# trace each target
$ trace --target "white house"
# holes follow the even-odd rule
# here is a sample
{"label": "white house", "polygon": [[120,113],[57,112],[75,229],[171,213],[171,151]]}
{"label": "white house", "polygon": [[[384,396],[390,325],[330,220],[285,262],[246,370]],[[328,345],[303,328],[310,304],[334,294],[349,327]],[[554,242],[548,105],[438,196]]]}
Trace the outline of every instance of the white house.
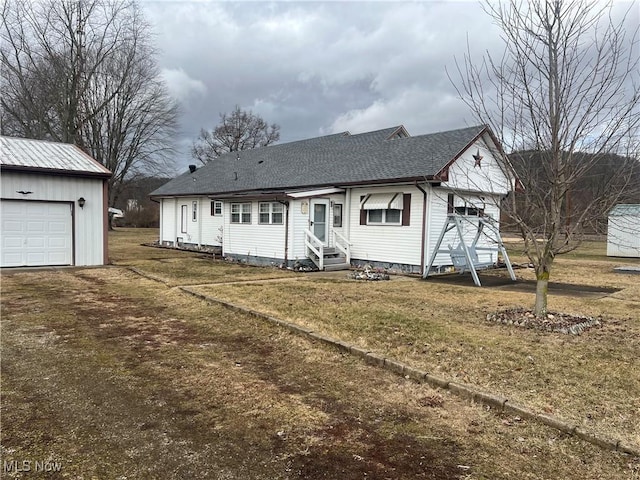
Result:
{"label": "white house", "polygon": [[107,181],[111,174],[107,169],[74,145],[18,138],[0,137],[0,266],[5,267],[74,265],[78,266],[99,265],[107,263],[107,230],[108,226],[107,207]]}
{"label": "white house", "polygon": [[[401,126],[355,135],[343,133],[227,154],[200,168],[195,167],[152,192],[151,197],[160,203],[160,242],[165,245],[218,246],[225,256],[255,264],[277,264],[314,263],[321,269],[332,269],[367,263],[394,271],[423,273],[449,214],[458,214],[466,218],[491,217],[498,221],[500,202],[516,185],[515,176],[495,137],[485,125],[413,137]],[[451,256],[442,253],[434,263],[434,269],[451,264]],[[476,232],[472,220],[464,236],[472,240]],[[453,233],[444,242],[458,242]]]}
{"label": "white house", "polygon": [[608,219],[607,246],[607,256],[622,257],[633,257],[640,258],[640,204],[618,204],[609,212]]}

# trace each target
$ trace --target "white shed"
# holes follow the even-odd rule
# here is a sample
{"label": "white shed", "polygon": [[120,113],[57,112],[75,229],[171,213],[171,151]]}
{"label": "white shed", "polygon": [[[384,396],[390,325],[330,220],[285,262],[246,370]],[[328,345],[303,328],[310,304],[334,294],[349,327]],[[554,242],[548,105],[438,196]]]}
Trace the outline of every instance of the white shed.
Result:
{"label": "white shed", "polygon": [[108,197],[107,181],[111,174],[106,168],[74,145],[0,136],[0,267],[40,266],[80,266],[101,265],[107,263]]}
{"label": "white shed", "polygon": [[640,204],[618,204],[609,212],[608,221],[607,248],[607,255],[617,257],[631,257],[640,258]]}

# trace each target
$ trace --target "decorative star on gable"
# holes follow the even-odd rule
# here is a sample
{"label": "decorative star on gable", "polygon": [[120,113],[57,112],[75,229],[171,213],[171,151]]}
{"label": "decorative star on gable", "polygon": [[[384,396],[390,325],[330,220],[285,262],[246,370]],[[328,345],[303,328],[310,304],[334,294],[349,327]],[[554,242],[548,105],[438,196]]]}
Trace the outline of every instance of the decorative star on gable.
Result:
{"label": "decorative star on gable", "polygon": [[478,149],[476,154],[473,155],[473,157],[475,161],[474,168],[476,167],[480,167],[481,169],[481,161],[483,158],[484,157],[480,155],[479,149]]}

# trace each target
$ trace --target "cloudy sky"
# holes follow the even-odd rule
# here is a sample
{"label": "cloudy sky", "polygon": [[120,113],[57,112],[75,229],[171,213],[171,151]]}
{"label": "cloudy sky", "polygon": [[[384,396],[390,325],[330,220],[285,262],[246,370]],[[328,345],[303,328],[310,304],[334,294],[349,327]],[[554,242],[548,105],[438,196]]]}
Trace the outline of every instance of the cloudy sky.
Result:
{"label": "cloudy sky", "polygon": [[181,129],[176,170],[182,170],[192,161],[188,149],[202,128],[211,129],[219,123],[220,113],[229,112],[237,105],[281,126],[281,143],[348,130],[357,133],[403,124],[414,135],[467,126],[477,123],[457,96],[446,70],[455,75],[455,58],[462,60],[468,45],[478,59],[484,51],[501,52],[500,33],[476,1],[302,2],[231,2],[146,0],[141,3],[146,17],[151,24],[160,53],[159,63],[171,93],[180,100],[182,108]]}

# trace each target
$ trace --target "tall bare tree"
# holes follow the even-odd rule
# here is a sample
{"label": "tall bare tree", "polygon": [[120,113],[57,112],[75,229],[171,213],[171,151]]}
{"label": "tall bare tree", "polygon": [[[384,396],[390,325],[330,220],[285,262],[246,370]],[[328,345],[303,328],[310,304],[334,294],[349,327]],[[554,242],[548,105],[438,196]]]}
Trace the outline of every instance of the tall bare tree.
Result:
{"label": "tall bare tree", "polygon": [[154,174],[164,170],[171,157],[173,136],[177,122],[177,106],[168,94],[161,80],[150,40],[149,27],[144,21],[135,2],[131,0],[8,0],[3,5],[0,55],[2,64],[2,133],[30,138],[51,140],[77,144],[113,172],[110,182],[110,203],[116,202],[123,180],[139,173]]}
{"label": "tall bare tree", "polygon": [[[525,252],[535,268],[537,283],[534,313],[539,316],[547,314],[548,284],[553,263],[557,255],[569,252],[578,246],[587,225],[596,225],[613,205],[624,201],[638,191],[638,153],[636,149],[640,124],[640,90],[638,28],[628,32],[626,27],[630,12],[614,21],[612,6],[589,0],[543,0],[532,2],[510,0],[502,3],[486,2],[483,7],[501,30],[505,47],[501,57],[486,54],[480,63],[473,60],[468,50],[463,62],[457,64],[459,79],[454,82],[461,97],[481,121],[490,125],[511,156],[524,187],[521,200],[514,194],[502,205],[524,239]],[[608,163],[608,175],[601,179],[601,187],[584,196],[578,195],[578,190],[600,173],[605,158]],[[528,154],[512,154],[525,151],[534,152],[535,160]]]}
{"label": "tall bare tree", "polygon": [[211,131],[202,129],[192,148],[192,156],[204,164],[225,153],[267,146],[278,141],[280,137],[280,127],[276,123],[269,125],[259,116],[254,114],[250,111],[243,111],[238,105],[229,116],[225,113],[220,115],[220,124]]}

